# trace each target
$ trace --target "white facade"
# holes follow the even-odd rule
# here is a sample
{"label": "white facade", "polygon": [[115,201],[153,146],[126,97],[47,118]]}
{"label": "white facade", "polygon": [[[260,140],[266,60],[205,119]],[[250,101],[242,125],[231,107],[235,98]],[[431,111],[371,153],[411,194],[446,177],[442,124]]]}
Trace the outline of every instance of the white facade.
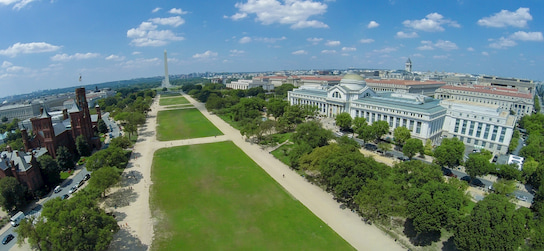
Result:
{"label": "white facade", "polygon": [[333,117],[342,112],[347,112],[353,117],[364,117],[370,125],[376,121],[383,120],[388,122],[392,131],[397,127],[404,126],[412,131],[412,137],[423,140],[430,139],[434,142],[438,142],[442,130],[442,126],[446,112],[445,108],[439,105],[439,101],[422,95],[393,93],[377,93],[367,86],[360,76],[348,74],[342,80],[339,85],[331,87],[325,86],[319,88],[303,87],[294,90],[288,93],[288,99],[291,105],[307,105],[316,106],[320,114],[330,117]]}
{"label": "white facade", "polygon": [[252,80],[237,80],[239,81],[234,81],[228,84],[226,84],[226,87],[232,89],[247,90],[251,88],[260,87],[262,87],[265,91],[269,91],[274,89],[274,85],[265,82]]}
{"label": "white facade", "polygon": [[462,141],[466,146],[473,146],[474,148],[485,149],[495,153],[506,153],[513,133],[514,127],[516,121],[515,116],[495,105],[487,105],[471,102],[451,100],[442,100],[441,105],[448,109],[445,122],[443,126],[444,131],[447,132],[447,137],[456,137]]}

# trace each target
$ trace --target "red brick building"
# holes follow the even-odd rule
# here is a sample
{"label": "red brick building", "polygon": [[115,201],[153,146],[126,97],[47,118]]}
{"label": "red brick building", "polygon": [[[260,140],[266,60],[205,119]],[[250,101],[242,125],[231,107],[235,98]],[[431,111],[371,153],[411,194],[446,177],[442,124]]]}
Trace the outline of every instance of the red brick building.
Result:
{"label": "red brick building", "polygon": [[[22,151],[12,150],[10,146],[8,146],[5,151],[1,153],[0,172],[0,179],[8,176],[16,178],[20,183],[26,185],[30,191],[34,191],[42,187],[44,184],[40,171],[40,168],[37,168],[37,160],[36,154],[39,155],[38,151],[34,151],[30,153],[26,153]],[[42,155],[45,151],[41,153]]]}

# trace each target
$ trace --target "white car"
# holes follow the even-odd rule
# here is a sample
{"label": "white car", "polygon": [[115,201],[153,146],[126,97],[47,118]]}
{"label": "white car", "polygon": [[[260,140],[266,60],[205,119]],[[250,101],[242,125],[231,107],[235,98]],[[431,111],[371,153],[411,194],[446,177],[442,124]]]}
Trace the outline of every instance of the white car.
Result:
{"label": "white car", "polygon": [[55,187],[54,192],[54,193],[58,193],[63,189],[59,186],[56,186],[58,187]]}
{"label": "white car", "polygon": [[69,194],[74,194],[72,193],[76,192],[78,187],[77,186],[73,186],[69,191]]}

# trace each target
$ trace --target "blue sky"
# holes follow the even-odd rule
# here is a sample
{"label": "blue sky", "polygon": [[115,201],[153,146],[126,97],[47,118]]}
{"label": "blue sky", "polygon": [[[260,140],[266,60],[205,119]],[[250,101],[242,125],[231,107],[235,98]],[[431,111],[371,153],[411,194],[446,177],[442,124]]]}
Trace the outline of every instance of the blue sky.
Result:
{"label": "blue sky", "polygon": [[363,68],[402,69],[407,58],[412,59],[414,71],[438,71],[483,74],[544,80],[544,39],[542,33],[544,29],[544,0],[445,0],[439,1],[417,0],[378,0],[372,1],[320,0],[238,0],[168,1],[101,0],[85,1],[50,0],[0,0],[0,96],[25,93],[37,90],[76,86],[80,75],[84,84],[163,75],[163,51],[168,50],[170,74],[181,74],[194,72],[269,71],[277,70]]}

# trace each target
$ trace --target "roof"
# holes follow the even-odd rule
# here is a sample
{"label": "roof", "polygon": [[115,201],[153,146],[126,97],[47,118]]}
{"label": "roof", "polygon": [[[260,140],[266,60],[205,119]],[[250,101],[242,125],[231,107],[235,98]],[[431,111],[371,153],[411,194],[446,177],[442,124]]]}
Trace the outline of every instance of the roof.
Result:
{"label": "roof", "polygon": [[445,82],[437,81],[419,81],[409,80],[389,79],[383,79],[379,80],[375,79],[366,79],[365,81],[368,83],[384,84],[397,85],[402,85],[406,86],[415,85],[437,85],[441,84],[443,85],[447,84]]}
{"label": "roof", "polygon": [[513,88],[506,88],[494,87],[478,85],[462,86],[447,85],[442,87],[438,89],[453,90],[466,91],[480,93],[484,93],[498,95],[523,98],[529,99],[533,98],[532,94],[528,93],[520,93],[517,89]]}
{"label": "roof", "polygon": [[46,108],[44,107],[42,107],[42,111],[39,117],[40,118],[48,118],[52,116],[48,113]]}
{"label": "roof", "polygon": [[423,95],[405,94],[401,94],[390,92],[383,92],[375,94],[377,96],[373,96],[359,99],[353,101],[354,103],[376,105],[403,110],[410,111],[418,113],[433,114],[439,112],[445,112],[446,108],[442,107],[439,100],[428,97],[424,97]]}
{"label": "roof", "polygon": [[344,80],[349,80],[364,81],[364,80],[360,75],[356,74],[347,74],[341,79]]}

